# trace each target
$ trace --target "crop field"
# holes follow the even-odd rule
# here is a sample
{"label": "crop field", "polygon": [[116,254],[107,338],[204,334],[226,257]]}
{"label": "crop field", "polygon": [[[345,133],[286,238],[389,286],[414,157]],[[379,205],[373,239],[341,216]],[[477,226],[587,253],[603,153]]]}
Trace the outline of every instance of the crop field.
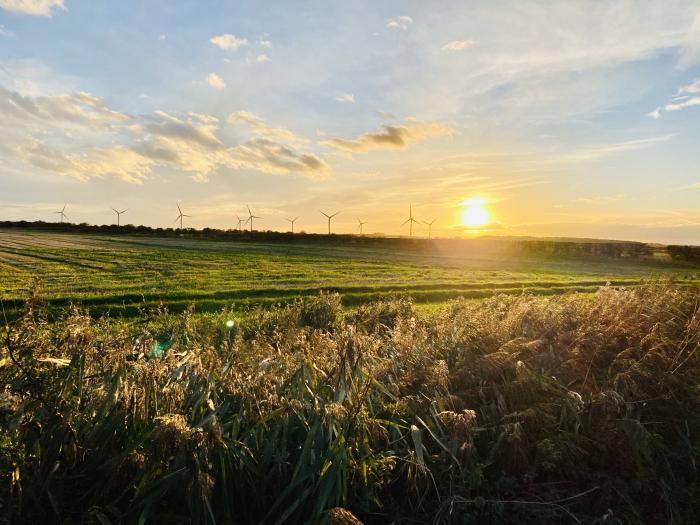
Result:
{"label": "crop field", "polygon": [[5,523],[122,523],[365,524],[694,523],[698,514],[700,446],[700,307],[698,266],[672,261],[661,249],[643,259],[519,257],[485,251],[458,252],[459,243],[324,242],[274,243],[170,237],[0,231],[0,296],[6,319],[0,326],[0,453],[0,505]]}
{"label": "crop field", "polygon": [[670,278],[691,285],[699,280],[700,268],[658,259],[644,261],[610,260],[563,260],[539,258],[499,257],[476,253],[465,256],[443,251],[361,245],[327,244],[282,244],[141,236],[0,231],[0,296],[8,312],[19,308],[35,284],[39,284],[42,297],[57,307],[73,302],[88,307],[94,314],[135,315],[139,307],[166,304],[172,311],[181,311],[194,302],[198,311],[215,311],[225,307],[239,307],[287,302],[297,297],[317,294],[321,290],[340,292],[346,306],[397,295],[409,295],[418,303],[434,304],[458,297],[476,298],[489,296],[496,292],[518,294],[525,290],[534,294],[556,294],[571,291],[592,292],[608,283],[618,286],[635,286],[648,279]]}

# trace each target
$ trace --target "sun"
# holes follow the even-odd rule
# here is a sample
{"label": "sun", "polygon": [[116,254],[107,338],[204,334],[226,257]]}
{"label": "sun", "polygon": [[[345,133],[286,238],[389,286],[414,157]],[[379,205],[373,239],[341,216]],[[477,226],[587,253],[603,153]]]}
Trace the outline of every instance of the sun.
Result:
{"label": "sun", "polygon": [[486,205],[486,200],[482,197],[475,197],[464,201],[461,203],[464,207],[462,214],[462,224],[467,227],[472,228],[479,228],[490,223],[490,215]]}

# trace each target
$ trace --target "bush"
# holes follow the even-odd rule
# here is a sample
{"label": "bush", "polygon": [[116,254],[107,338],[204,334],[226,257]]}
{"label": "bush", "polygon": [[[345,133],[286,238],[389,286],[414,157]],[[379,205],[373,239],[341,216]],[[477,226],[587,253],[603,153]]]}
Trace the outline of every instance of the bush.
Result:
{"label": "bush", "polygon": [[570,295],[550,298],[496,296],[482,302],[457,301],[432,316],[419,316],[406,299],[366,305],[342,318],[338,295],[325,294],[266,311],[255,310],[230,325],[231,312],[199,317],[156,310],[131,325],[93,319],[76,309],[67,310],[58,322],[47,323],[36,298],[29,303],[24,317],[5,329],[0,365],[0,502],[5,521],[15,523],[185,522],[190,523],[358,523],[526,523],[692,523],[700,510],[700,486],[697,472],[700,429],[700,316],[697,290],[650,285],[632,290],[603,289],[593,296]]}

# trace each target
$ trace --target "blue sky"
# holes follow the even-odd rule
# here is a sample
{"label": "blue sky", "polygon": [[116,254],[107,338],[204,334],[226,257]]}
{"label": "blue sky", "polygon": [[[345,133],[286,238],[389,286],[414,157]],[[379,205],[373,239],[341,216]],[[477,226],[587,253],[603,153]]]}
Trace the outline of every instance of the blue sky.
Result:
{"label": "blue sky", "polygon": [[477,196],[487,204],[491,220],[480,232],[501,235],[568,235],[700,243],[700,4],[693,2],[310,2],[231,2],[0,0],[0,205],[2,219],[52,219],[66,201],[71,221],[113,222],[109,207],[129,208],[127,222],[172,226],[178,200],[192,216],[191,226],[232,227],[248,203],[262,217],[260,228],[286,229],[285,217],[300,216],[299,229],[323,232],[326,222],[317,210],[339,210],[336,231],[355,231],[358,216],[367,221],[365,232],[399,233],[410,203],[419,219],[437,219],[432,231],[442,236],[463,235],[462,203]]}

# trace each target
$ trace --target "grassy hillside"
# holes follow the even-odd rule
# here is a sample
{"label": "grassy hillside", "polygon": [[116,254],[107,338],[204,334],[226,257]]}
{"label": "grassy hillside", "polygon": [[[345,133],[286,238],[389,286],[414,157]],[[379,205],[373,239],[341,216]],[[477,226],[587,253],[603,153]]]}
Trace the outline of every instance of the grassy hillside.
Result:
{"label": "grassy hillside", "polygon": [[241,320],[230,313],[195,317],[158,312],[118,325],[95,320],[74,309],[49,324],[35,301],[29,304],[23,317],[7,329],[0,358],[0,464],[0,501],[4,521],[32,523],[335,523],[436,523],[474,524],[505,523],[694,523],[700,511],[700,353],[700,297],[696,290],[667,287],[642,287],[631,290],[604,289],[592,295],[569,295],[550,298],[497,296],[485,301],[456,301],[429,317],[416,312],[409,301],[375,302],[345,315],[336,295],[320,295],[289,306],[257,311]]}
{"label": "grassy hillside", "polygon": [[231,242],[171,237],[46,233],[14,230],[0,231],[0,296],[7,310],[20,308],[35,281],[40,281],[43,298],[59,307],[75,301],[88,307],[96,314],[110,311],[113,315],[138,315],[138,308],[164,302],[172,309],[181,311],[194,301],[199,311],[215,311],[223,307],[286,302],[297,296],[312,295],[323,289],[342,292],[345,304],[351,305],[398,294],[409,294],[418,302],[438,302],[457,297],[486,297],[497,291],[520,294],[524,289],[539,294],[551,294],[574,290],[590,292],[609,282],[619,285],[636,285],[643,279],[669,277],[688,283],[695,283],[700,275],[697,266],[682,265],[658,258],[646,260],[568,259],[516,256],[506,256],[485,250],[455,251],[449,243],[435,246],[423,243],[422,248],[376,240],[366,244],[349,244],[344,241],[305,244],[293,243]]}

